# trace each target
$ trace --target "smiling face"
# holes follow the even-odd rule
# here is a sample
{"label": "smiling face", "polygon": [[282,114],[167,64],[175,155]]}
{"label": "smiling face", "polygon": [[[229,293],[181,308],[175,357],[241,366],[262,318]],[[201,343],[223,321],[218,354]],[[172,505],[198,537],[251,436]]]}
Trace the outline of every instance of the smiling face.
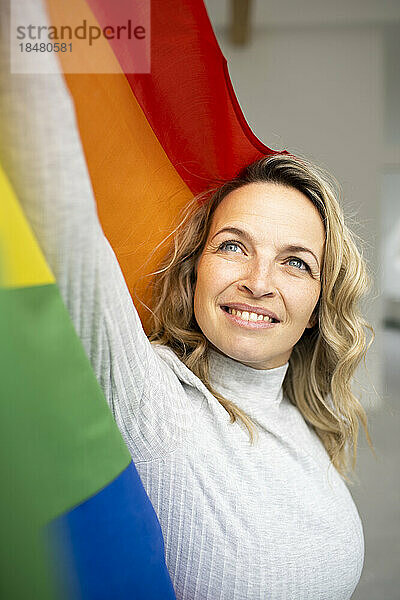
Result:
{"label": "smiling face", "polygon": [[208,237],[197,266],[197,277],[194,299],[194,314],[200,329],[215,348],[233,359],[257,369],[270,369],[286,364],[292,350],[306,328],[314,325],[312,316],[321,291],[320,277],[323,258],[325,233],[323,224],[317,209],[305,195],[293,188],[266,182],[259,182],[246,185],[228,194],[215,210]]}

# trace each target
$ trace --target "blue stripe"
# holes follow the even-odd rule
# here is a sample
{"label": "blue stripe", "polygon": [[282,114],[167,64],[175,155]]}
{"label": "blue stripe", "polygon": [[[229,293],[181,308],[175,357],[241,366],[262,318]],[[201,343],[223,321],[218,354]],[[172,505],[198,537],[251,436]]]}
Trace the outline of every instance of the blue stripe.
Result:
{"label": "blue stripe", "polygon": [[94,496],[52,523],[50,529],[52,564],[56,570],[63,597],[86,600],[174,600],[175,596],[170,578],[165,565],[164,544],[161,529],[156,515],[133,463],[131,463],[114,481]]}

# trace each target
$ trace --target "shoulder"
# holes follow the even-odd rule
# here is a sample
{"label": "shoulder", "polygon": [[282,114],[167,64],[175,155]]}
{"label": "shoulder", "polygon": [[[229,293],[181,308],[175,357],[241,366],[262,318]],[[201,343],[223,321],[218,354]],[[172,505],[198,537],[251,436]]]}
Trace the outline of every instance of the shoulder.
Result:
{"label": "shoulder", "polygon": [[153,342],[151,344],[158,357],[172,369],[180,381],[185,384],[195,388],[203,394],[208,396],[209,392],[203,382],[182,362],[172,349],[168,346]]}

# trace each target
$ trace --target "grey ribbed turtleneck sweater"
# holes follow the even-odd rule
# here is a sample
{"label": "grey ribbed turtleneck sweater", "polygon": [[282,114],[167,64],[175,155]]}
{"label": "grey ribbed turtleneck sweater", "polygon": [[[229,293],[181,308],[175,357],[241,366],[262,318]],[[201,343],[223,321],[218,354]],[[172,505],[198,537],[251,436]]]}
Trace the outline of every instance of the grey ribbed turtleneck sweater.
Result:
{"label": "grey ribbed turtleneck sweater", "polygon": [[251,445],[246,431],[238,424],[230,425],[227,413],[191,372],[187,370],[168,348],[157,347],[157,353],[181,381],[190,404],[186,431],[177,449],[161,460],[139,463],[138,469],[161,522],[166,542],[167,562],[179,598],[209,599],[330,600],[349,599],[360,577],[363,561],[363,536],[359,516],[346,486],[330,462],[324,447],[315,433],[305,422],[297,408],[282,396],[282,384],[288,365],[270,370],[255,370],[213,351],[210,358],[212,382],[216,389],[247,412],[257,424],[258,440]]}
{"label": "grey ribbed turtleneck sweater", "polygon": [[[230,424],[228,414],[197,377],[182,364],[169,348],[151,346],[145,335],[115,257],[100,228],[70,98],[60,75],[7,77],[5,69],[1,103],[2,161],[52,268],[66,304],[161,523],[166,549],[166,559],[178,600],[349,600],[359,579],[363,561],[363,538],[360,520],[349,491],[333,467],[316,433],[307,425],[298,410],[281,395],[286,366],[259,372],[213,352],[211,358],[211,375],[215,387],[249,413],[257,423],[258,440],[251,446],[247,433],[238,423]],[[30,22],[47,22],[37,3],[26,2],[22,10],[29,12]],[[56,73],[57,66],[51,53],[45,58]]]}

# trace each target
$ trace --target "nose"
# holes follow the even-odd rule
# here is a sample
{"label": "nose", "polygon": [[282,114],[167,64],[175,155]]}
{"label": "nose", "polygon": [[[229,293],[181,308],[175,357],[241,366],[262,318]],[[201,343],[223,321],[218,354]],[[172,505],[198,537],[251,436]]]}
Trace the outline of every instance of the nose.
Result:
{"label": "nose", "polygon": [[239,289],[246,292],[252,296],[257,298],[268,297],[274,297],[276,294],[276,285],[273,265],[269,262],[258,260],[248,264],[248,269],[244,278],[239,284]]}

